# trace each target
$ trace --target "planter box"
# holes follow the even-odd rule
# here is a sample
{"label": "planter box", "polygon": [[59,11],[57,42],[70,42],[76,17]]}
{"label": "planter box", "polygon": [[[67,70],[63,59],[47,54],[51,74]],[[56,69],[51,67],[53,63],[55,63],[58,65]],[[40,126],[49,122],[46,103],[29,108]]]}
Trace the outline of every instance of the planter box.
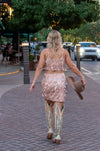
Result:
{"label": "planter box", "polygon": [[37,55],[37,59],[39,62],[40,57],[41,56]]}
{"label": "planter box", "polygon": [[29,70],[35,70],[36,69],[36,65],[37,61],[29,61]]}

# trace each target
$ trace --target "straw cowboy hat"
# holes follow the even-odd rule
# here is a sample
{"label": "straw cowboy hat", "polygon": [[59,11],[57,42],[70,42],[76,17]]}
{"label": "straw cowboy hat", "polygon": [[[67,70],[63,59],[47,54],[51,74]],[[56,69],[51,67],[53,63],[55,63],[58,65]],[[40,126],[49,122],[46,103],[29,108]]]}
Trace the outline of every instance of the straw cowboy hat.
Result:
{"label": "straw cowboy hat", "polygon": [[78,95],[81,100],[83,99],[83,96],[81,94],[82,90],[83,92],[85,88],[83,85],[81,81],[75,81],[75,79],[74,78],[70,76],[69,78],[68,76],[68,80],[70,84],[70,85],[75,91]]}

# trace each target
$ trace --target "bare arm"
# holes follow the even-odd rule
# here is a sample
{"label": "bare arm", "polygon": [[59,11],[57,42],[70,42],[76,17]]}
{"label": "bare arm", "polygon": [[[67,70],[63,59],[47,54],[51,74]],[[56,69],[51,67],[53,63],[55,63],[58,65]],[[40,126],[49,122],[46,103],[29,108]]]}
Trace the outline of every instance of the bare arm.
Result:
{"label": "bare arm", "polygon": [[71,70],[77,75],[80,77],[81,77],[83,84],[84,86],[86,82],[85,83],[85,79],[81,72],[79,70],[73,62],[72,62],[68,52],[65,50],[66,59],[66,63]]}
{"label": "bare arm", "polygon": [[42,50],[42,53],[41,51],[39,62],[35,72],[32,84],[30,88],[31,93],[33,89],[35,85],[35,84],[39,77],[43,69],[43,67],[45,63],[45,59],[44,50]]}

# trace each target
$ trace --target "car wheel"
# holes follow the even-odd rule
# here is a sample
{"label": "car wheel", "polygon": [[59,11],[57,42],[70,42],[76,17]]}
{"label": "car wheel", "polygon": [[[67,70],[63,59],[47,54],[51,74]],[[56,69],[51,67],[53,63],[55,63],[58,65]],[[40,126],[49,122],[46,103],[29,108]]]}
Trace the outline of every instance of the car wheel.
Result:
{"label": "car wheel", "polygon": [[97,61],[100,61],[100,59],[97,59]]}

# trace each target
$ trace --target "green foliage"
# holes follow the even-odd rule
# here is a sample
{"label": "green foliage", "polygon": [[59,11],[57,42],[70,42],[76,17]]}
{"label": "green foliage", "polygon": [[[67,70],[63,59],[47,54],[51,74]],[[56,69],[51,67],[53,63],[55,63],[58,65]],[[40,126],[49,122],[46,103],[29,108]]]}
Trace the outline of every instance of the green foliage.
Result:
{"label": "green foliage", "polygon": [[80,41],[93,41],[97,43],[98,44],[100,44],[100,19],[99,21],[86,24],[81,25],[81,26],[78,30],[78,28],[68,31],[70,30],[65,31],[64,35],[63,33],[64,39],[64,41],[68,41],[69,37],[73,43],[76,43]]}
{"label": "green foliage", "polygon": [[0,18],[4,27],[7,28],[9,23],[10,18],[9,17],[9,13],[7,7],[4,5],[0,5]]}
{"label": "green foliage", "polygon": [[94,3],[96,2],[93,0],[74,0],[75,4],[80,4],[81,2]]}
{"label": "green foliage", "polygon": [[37,44],[35,48],[37,51],[40,50],[40,46],[38,45]]}
{"label": "green foliage", "polygon": [[[48,28],[60,30],[61,29],[65,29],[65,30],[69,29],[73,29],[79,27],[80,27],[81,24],[96,21],[100,17],[99,4],[91,0],[63,0],[65,1],[59,0],[60,1],[56,0],[22,0],[20,1],[16,0],[12,0],[12,7],[14,11],[10,19],[8,16],[8,11],[4,7],[5,17],[3,14],[3,22],[5,27],[6,25],[6,29],[9,29],[9,32],[14,32],[31,33],[35,33],[44,28]],[[44,34],[46,36],[47,34],[48,33]]]}
{"label": "green foliage", "polygon": [[85,23],[94,21],[98,20],[100,16],[98,15],[100,14],[99,7],[98,3],[93,4],[91,3],[87,3],[86,1],[84,2],[80,2],[80,4],[77,4],[76,7],[78,15],[80,14],[80,16],[82,23]]}
{"label": "green foliage", "polygon": [[42,18],[43,18],[41,13],[42,11],[42,7],[41,3],[38,2],[40,1],[34,0],[29,0],[15,1],[13,0],[12,2],[12,6],[14,10],[11,22],[11,28],[12,26],[14,31],[15,29],[20,32],[32,32],[34,33],[41,29],[43,27],[43,23]]}
{"label": "green foliage", "polygon": [[[74,28],[76,29],[68,30],[60,29],[60,32],[62,36],[63,41],[68,41],[76,44],[77,42],[82,41],[93,41],[97,43],[98,44],[100,44],[100,20],[96,21],[98,22],[86,23],[88,24],[82,24],[80,28]],[[46,39],[45,35],[42,34],[44,30],[44,33],[48,33],[48,29],[44,28],[46,29],[41,30],[39,33],[39,40],[42,35],[44,41],[45,39],[46,41]]]}
{"label": "green foliage", "polygon": [[81,38],[82,40],[91,41],[95,41],[95,42],[100,44],[100,20],[97,22],[89,23],[86,25],[82,25],[78,32],[77,33]]}
{"label": "green foliage", "polygon": [[45,12],[45,17],[44,15],[45,20],[45,24],[49,26],[47,27],[51,26],[54,29],[60,30],[58,29],[62,28],[67,29],[72,27],[73,26],[74,26],[73,22],[75,21],[75,8],[73,0],[67,0],[66,2],[60,1],[61,2],[50,0],[52,1],[47,0],[44,4],[43,8]]}
{"label": "green foliage", "polygon": [[34,56],[29,53],[29,61],[34,61]]}
{"label": "green foliage", "polygon": [[44,16],[45,24],[52,27],[52,29],[58,29],[56,30],[62,29],[62,28],[66,30],[67,29],[73,29],[80,26],[83,23],[88,23],[86,22],[96,21],[99,17],[99,7],[98,3],[91,1],[93,0],[89,1],[84,0],[80,1],[69,0],[61,1],[58,2],[57,0],[56,1],[50,0],[52,1],[46,0],[48,1],[43,0],[43,9],[45,13]]}
{"label": "green foliage", "polygon": [[39,41],[46,41],[48,34],[51,30],[50,28],[46,29],[48,28],[44,28],[38,32],[38,35]]}

